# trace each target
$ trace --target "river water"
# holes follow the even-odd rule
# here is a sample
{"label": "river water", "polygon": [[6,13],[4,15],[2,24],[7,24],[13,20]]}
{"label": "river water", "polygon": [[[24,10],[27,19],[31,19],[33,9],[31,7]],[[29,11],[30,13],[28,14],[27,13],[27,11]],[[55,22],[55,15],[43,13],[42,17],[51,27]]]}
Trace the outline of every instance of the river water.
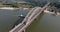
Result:
{"label": "river water", "polygon": [[[56,16],[55,16],[51,14],[45,13],[43,13],[39,15],[36,19],[37,20],[34,20],[32,24],[28,27],[27,26],[26,32],[60,32],[60,15]],[[0,10],[0,32],[8,32],[10,29],[14,24],[14,22],[15,24],[17,20],[20,19],[22,19],[16,15],[20,15],[23,14],[25,17],[28,12],[27,10],[23,11],[25,10],[15,10],[17,11],[13,10],[15,11],[9,10]]]}
{"label": "river water", "polygon": [[0,32],[7,32],[13,27],[16,22],[20,21],[22,20],[18,20],[23,18],[19,17],[18,16],[22,14],[22,15],[26,16],[26,15],[28,12],[28,10],[22,10],[24,9],[18,10],[5,10],[7,9],[4,10],[0,9]]}
{"label": "river water", "polygon": [[34,21],[26,30],[26,32],[60,32],[60,15],[55,16],[55,15],[50,14],[46,13],[42,13],[42,15],[39,15],[35,21],[34,19]]}

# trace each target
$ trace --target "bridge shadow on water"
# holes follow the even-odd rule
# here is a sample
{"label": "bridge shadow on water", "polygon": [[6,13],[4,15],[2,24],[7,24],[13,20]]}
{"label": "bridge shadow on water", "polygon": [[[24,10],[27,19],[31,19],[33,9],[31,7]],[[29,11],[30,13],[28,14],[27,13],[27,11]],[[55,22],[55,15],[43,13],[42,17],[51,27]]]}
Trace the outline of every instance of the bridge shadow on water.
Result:
{"label": "bridge shadow on water", "polygon": [[12,29],[20,23],[22,23],[22,22],[25,17],[23,16],[18,16],[19,18],[13,25]]}

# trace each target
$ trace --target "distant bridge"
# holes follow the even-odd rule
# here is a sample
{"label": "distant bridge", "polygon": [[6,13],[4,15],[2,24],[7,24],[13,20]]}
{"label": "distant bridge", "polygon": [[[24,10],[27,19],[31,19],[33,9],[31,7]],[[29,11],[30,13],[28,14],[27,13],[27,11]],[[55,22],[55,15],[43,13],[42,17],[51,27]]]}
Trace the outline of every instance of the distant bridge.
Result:
{"label": "distant bridge", "polygon": [[47,8],[50,3],[49,3],[47,4],[42,8],[40,7],[36,7],[34,8],[30,11],[22,22],[23,23],[21,23],[16,26],[14,26],[16,27],[9,31],[10,32],[21,32],[25,30],[33,21],[35,19],[40,15],[38,14],[40,14]]}

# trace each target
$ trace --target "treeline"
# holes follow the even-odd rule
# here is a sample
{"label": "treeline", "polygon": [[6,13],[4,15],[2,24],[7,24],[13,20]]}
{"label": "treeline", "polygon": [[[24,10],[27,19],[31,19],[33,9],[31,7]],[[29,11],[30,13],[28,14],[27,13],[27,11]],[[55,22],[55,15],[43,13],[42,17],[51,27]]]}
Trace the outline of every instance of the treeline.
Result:
{"label": "treeline", "polygon": [[9,7],[14,7],[18,8],[19,7],[17,3],[15,2],[6,2],[2,3],[2,5],[11,6]]}
{"label": "treeline", "polygon": [[29,2],[33,5],[31,6],[36,6],[43,7],[46,3],[51,2],[59,2],[60,0],[25,0],[23,1]]}
{"label": "treeline", "polygon": [[51,1],[50,6],[54,6],[58,8],[60,8],[60,2],[52,2]]}
{"label": "treeline", "polygon": [[36,0],[38,1],[32,0],[28,0],[30,1],[26,0],[27,2],[31,3],[31,5],[35,7],[35,6],[42,7],[47,3],[47,1],[41,2],[43,1],[40,1]]}
{"label": "treeline", "polygon": [[[32,6],[30,7],[37,7],[35,6],[42,7],[48,2],[46,1],[43,2],[39,1],[38,2],[34,0],[27,0],[25,1],[28,3],[30,3],[28,4]],[[13,2],[9,2],[5,1],[7,2],[3,2],[3,5],[9,5],[13,7],[19,7],[19,3],[15,2],[11,1]],[[24,2],[25,0],[23,0]],[[1,1],[0,0],[0,2],[1,2]]]}

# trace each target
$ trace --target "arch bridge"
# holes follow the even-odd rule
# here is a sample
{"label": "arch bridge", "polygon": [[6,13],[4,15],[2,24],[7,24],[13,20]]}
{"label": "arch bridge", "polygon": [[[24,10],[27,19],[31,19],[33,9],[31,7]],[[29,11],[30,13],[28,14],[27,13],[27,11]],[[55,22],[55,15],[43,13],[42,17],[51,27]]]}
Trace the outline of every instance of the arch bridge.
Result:
{"label": "arch bridge", "polygon": [[26,16],[24,20],[21,22],[23,23],[21,23],[16,26],[11,30],[8,32],[23,32],[34,20],[46,9],[50,3],[48,3],[42,8],[40,7],[36,7],[31,10]]}

